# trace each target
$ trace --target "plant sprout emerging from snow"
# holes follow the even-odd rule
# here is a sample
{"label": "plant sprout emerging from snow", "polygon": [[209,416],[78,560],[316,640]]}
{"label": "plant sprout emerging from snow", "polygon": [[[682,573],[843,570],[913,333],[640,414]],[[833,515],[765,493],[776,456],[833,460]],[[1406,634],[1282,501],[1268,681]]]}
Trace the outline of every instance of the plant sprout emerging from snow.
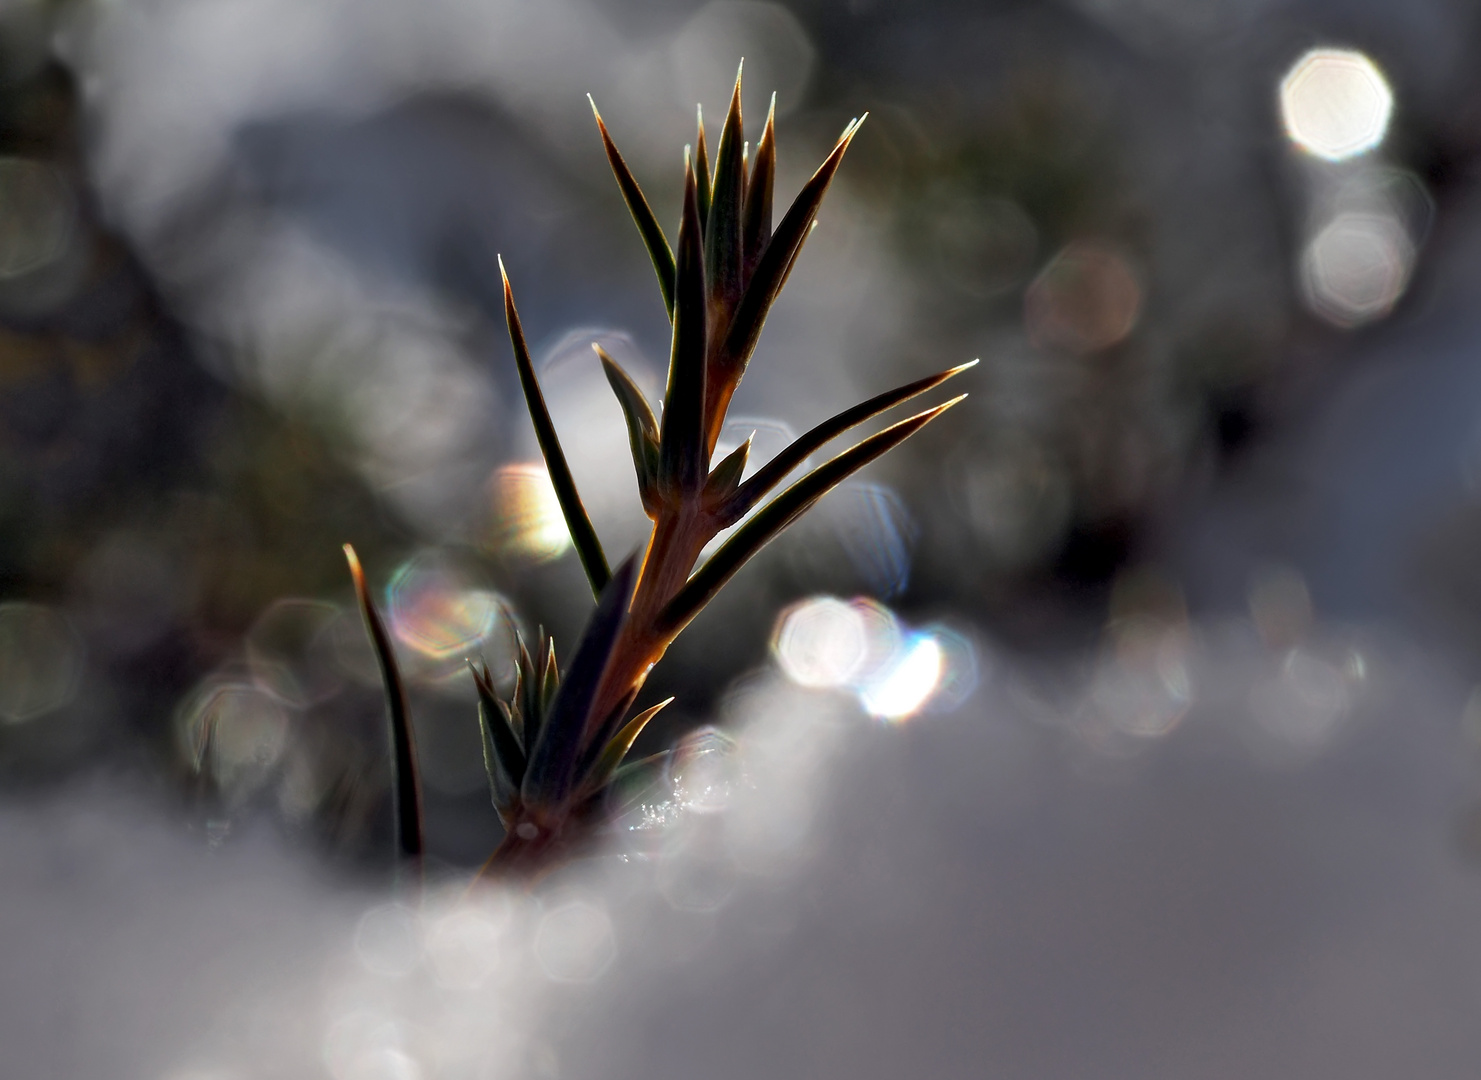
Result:
{"label": "plant sprout emerging from snow", "polygon": [[[775,227],[771,221],[775,162],[774,103],[752,157],[744,140],[738,76],[711,170],[701,123],[693,150],[686,148],[683,207],[675,252],[598,114],[597,124],[612,169],[654,266],[672,328],[671,356],[660,422],[632,379],[599,346],[595,349],[624,414],[643,508],[653,523],[647,546],[611,570],[573,480],[537,382],[507,275],[503,278],[506,317],[521,384],[561,511],[596,600],[596,608],[564,673],[559,668],[553,643],[542,633],[533,652],[520,640],[514,694],[506,701],[497,696],[489,670],[473,665],[492,799],[507,832],[483,873],[534,873],[580,850],[605,818],[609,792],[629,768],[622,761],[642,729],[667,701],[628,716],[649,671],[681,630],[745,562],[829,490],[925,426],[959,398],[912,416],[862,440],[763,502],[792,471],[836,436],[946,381],[972,364],[962,365],[877,396],[819,424],[746,478],[750,441],[713,461],[728,406],[752,354],[766,317],[814,224],[819,205],[862,119],[853,121]],[[415,752],[402,684],[385,630],[352,549],[345,546],[365,619],[381,665],[391,722],[401,852],[416,860],[422,847]],[[739,525],[697,569],[702,551],[721,531]]]}

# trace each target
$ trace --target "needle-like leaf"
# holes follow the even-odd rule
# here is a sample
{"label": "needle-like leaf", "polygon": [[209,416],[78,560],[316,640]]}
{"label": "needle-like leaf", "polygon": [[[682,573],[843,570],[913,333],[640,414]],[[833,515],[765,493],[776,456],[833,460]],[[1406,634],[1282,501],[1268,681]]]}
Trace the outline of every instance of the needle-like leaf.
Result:
{"label": "needle-like leaf", "polygon": [[669,318],[673,317],[675,264],[673,253],[660,225],[640,187],[614,143],[592,97],[588,95],[610,165],[613,171],[624,199],[643,240],[658,279],[662,295]]}
{"label": "needle-like leaf", "polygon": [[707,226],[712,197],[711,180],[702,110],[702,105],[696,105],[697,131],[694,153],[694,164],[696,175],[697,198],[701,227]]}
{"label": "needle-like leaf", "polygon": [[583,786],[593,791],[604,787],[620,765],[641,732],[650,720],[675,699],[670,696],[640,713],[623,726],[621,730],[606,743],[591,769],[583,781]]}
{"label": "needle-like leaf", "polygon": [[778,225],[757,262],[756,268],[728,326],[725,341],[715,351],[707,391],[705,413],[710,446],[718,437],[726,409],[756,344],[769,311],[814,222],[819,206],[848,147],[863,121],[861,117],[847,126],[833,150],[803,187]]}
{"label": "needle-like leaf", "polygon": [[594,595],[599,596],[610,578],[610,571],[598,538],[580,498],[537,380],[515,305],[511,286],[501,258],[499,263],[503,284],[507,323],[521,384],[540,448],[570,534]]}
{"label": "needle-like leaf", "polygon": [[542,713],[548,714],[560,684],[560,678],[553,636],[547,638],[540,692],[540,704]]}
{"label": "needle-like leaf", "polygon": [[771,237],[773,195],[775,174],[775,136],[774,125],[776,96],[773,92],[762,136],[758,143],[746,193],[743,226],[743,282],[748,286],[761,256]]}
{"label": "needle-like leaf", "polygon": [[499,699],[492,684],[469,660],[469,666],[474,678],[482,714],[485,719],[485,735],[490,741],[498,762],[512,785],[512,790],[517,792],[526,768],[526,756],[517,739],[512,715],[508,705]]}
{"label": "needle-like leaf", "polygon": [[575,782],[574,774],[593,702],[616,640],[627,614],[637,577],[638,558],[635,554],[623,562],[607,585],[588,623],[548,711],[530,757],[521,792],[527,805],[562,806]]}
{"label": "needle-like leaf", "polygon": [[738,521],[770,491],[813,453],[844,432],[888,410],[936,387],[978,364],[977,359],[876,396],[840,413],[809,430],[770,460],[739,487],[720,518],[719,528],[728,527]]}
{"label": "needle-like leaf", "polygon": [[707,451],[703,436],[706,365],[705,273],[694,170],[691,163],[686,169],[684,212],[679,234],[675,303],[670,364],[661,425],[660,448],[661,482],[667,497],[699,493],[707,473]]}
{"label": "needle-like leaf", "polygon": [[345,544],[344,549],[364,621],[378,660],[388,709],[394,776],[394,807],[398,845],[403,856],[411,860],[420,860],[423,850],[421,793],[416,751],[404,687],[389,636],[370,595],[359,559],[352,545]]}
{"label": "needle-like leaf", "polygon": [[[711,472],[703,494],[703,500],[706,507],[720,506],[727,510],[740,485],[754,436],[754,432],[741,445],[727,455]],[[733,524],[733,520],[725,523],[721,528]]]}
{"label": "needle-like leaf", "polygon": [[667,636],[677,633],[753,555],[832,488],[916,432],[947,409],[964,399],[964,395],[900,422],[868,438],[799,479],[747,521],[694,574],[659,615],[655,627]]}
{"label": "needle-like leaf", "polygon": [[528,756],[538,736],[541,718],[538,713],[538,702],[530,689],[535,682],[533,663],[522,634],[516,628],[515,635],[517,649],[516,676],[515,685],[511,698],[511,712],[518,714],[522,746]]}
{"label": "needle-like leaf", "polygon": [[482,740],[485,769],[489,780],[492,802],[502,819],[518,796],[527,761],[515,735],[513,718],[508,705],[498,699],[492,686],[469,660],[479,698],[478,711]]}
{"label": "needle-like leaf", "polygon": [[746,189],[746,179],[742,155],[744,138],[741,104],[741,79],[739,71],[718,145],[710,212],[705,221],[705,267],[708,279],[709,322],[712,344],[723,342],[726,327],[743,290],[743,260],[742,221]]}
{"label": "needle-like leaf", "polygon": [[635,468],[640,496],[645,511],[651,516],[657,514],[659,503],[657,488],[659,435],[657,422],[642,392],[628,375],[599,344],[593,343],[592,347],[599,357],[608,381],[618,399],[624,415]]}

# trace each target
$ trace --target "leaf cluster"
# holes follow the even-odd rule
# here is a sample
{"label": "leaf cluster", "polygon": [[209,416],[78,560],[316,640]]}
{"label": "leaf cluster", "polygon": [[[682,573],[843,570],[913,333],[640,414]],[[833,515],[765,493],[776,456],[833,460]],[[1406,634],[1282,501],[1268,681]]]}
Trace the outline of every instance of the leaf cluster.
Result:
{"label": "leaf cluster", "polygon": [[[678,633],[747,561],[826,493],[960,401],[960,396],[869,435],[774,495],[784,478],[838,436],[945,382],[973,364],[961,365],[883,393],[819,423],[747,478],[749,440],[717,462],[712,460],[726,411],[751,359],[765,321],[816,223],[819,206],[863,118],[850,121],[823,162],[774,225],[775,97],[753,155],[744,137],[738,76],[711,167],[701,116],[695,143],[685,151],[683,201],[677,236],[672,245],[593,103],[592,107],[608,161],[653,265],[671,326],[671,349],[661,414],[656,413],[631,377],[599,347],[594,347],[624,416],[642,507],[654,524],[648,545],[613,571],[580,497],[540,388],[502,258],[505,311],[516,367],[541,452],[597,606],[563,676],[552,643],[541,633],[532,655],[517,634],[519,658],[512,697],[499,698],[488,670],[472,664],[492,798],[508,833],[490,865],[495,869],[534,865],[601,818],[602,801],[633,742],[666,701],[625,720],[650,669]],[[415,766],[394,659],[351,553],[363,609],[385,675],[392,722],[398,772]],[[697,569],[701,551],[721,532],[738,526]],[[414,786],[401,792],[400,805],[415,797]]]}

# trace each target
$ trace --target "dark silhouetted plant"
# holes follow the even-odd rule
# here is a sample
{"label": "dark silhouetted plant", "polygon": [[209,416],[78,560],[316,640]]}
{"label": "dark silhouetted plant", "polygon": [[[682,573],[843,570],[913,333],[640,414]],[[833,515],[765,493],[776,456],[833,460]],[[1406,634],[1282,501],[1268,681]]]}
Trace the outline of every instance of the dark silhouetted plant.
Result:
{"label": "dark silhouetted plant", "polygon": [[[648,673],[677,635],[744,563],[832,488],[925,426],[961,396],[889,426],[807,473],[769,501],[763,500],[797,467],[836,436],[930,389],[973,365],[967,363],[882,394],[822,422],[745,479],[749,441],[719,460],[711,461],[728,407],[774,302],[814,225],[819,205],[862,119],[851,122],[774,229],[771,216],[775,165],[774,104],[748,167],[738,76],[710,173],[702,124],[692,151],[686,147],[683,206],[675,253],[598,113],[595,117],[609,162],[652,261],[672,326],[672,348],[660,420],[634,382],[598,345],[594,347],[626,419],[642,506],[653,523],[646,549],[611,569],[579,496],[539,386],[506,274],[503,283],[507,322],[521,385],[555,491],[597,606],[564,673],[558,667],[554,644],[542,634],[533,655],[519,636],[515,686],[509,701],[499,698],[487,667],[473,666],[491,795],[506,832],[483,873],[536,872],[579,851],[605,820],[608,794],[636,737],[667,701],[627,717]],[[422,843],[414,743],[392,647],[352,549],[345,546],[365,620],[380,662],[392,728],[399,843],[405,857],[419,859]],[[701,552],[721,531],[738,526],[697,569]]]}

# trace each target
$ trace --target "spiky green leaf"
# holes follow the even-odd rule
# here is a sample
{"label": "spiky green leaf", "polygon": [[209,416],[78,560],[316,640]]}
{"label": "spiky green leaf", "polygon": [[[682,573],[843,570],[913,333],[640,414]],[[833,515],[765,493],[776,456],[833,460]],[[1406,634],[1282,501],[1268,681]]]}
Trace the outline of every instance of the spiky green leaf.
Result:
{"label": "spiky green leaf", "polygon": [[649,721],[675,699],[670,697],[645,710],[626,723],[617,734],[606,743],[583,782],[583,786],[592,792],[605,786],[624,759],[639,735]]}
{"label": "spiky green leaf", "polygon": [[701,104],[696,106],[697,128],[696,141],[694,147],[694,164],[696,175],[696,189],[700,220],[702,228],[707,225],[711,202],[712,193],[705,131]]}
{"label": "spiky green leaf", "polygon": [[657,629],[666,634],[677,633],[751,557],[832,488],[916,432],[940,414],[963,399],[964,395],[900,422],[868,438],[799,479],[739,527],[684,585],[657,618]]}
{"label": "spiky green leaf", "polygon": [[741,79],[739,71],[718,146],[710,210],[705,222],[705,268],[708,280],[709,326],[716,344],[723,339],[730,317],[742,294],[743,256],[742,225],[746,185],[743,152],[744,137],[741,104]]}
{"label": "spiky green leaf", "polygon": [[754,437],[754,431],[741,445],[727,455],[711,472],[703,494],[703,501],[707,507],[720,506],[727,510],[740,485]]}
{"label": "spiky green leaf", "polygon": [[559,688],[560,678],[553,636],[546,639],[546,650],[540,687],[540,707],[542,714],[548,715],[553,701]]}
{"label": "spiky green leaf", "polygon": [[703,435],[706,365],[705,272],[701,230],[698,215],[695,173],[691,162],[686,169],[684,214],[679,233],[675,303],[671,353],[660,435],[660,479],[666,495],[693,494],[701,490],[706,476],[707,455]]}
{"label": "spiky green leaf", "polygon": [[485,765],[497,807],[508,806],[519,790],[526,767],[526,757],[516,736],[512,714],[509,706],[498,698],[493,686],[470,661],[469,665],[473,675],[479,699],[479,714],[484,741]]}
{"label": "spiky green leaf", "polygon": [[581,500],[538,383],[515,305],[507,273],[500,257],[499,263],[503,284],[507,324],[521,384],[540,448],[554,489],[574,545],[594,595],[598,597],[610,578],[610,570],[595,530]]}
{"label": "spiky green leaf", "polygon": [[423,853],[422,808],[420,782],[416,751],[404,686],[389,635],[370,595],[359,559],[352,545],[345,544],[344,549],[364,621],[378,661],[387,705],[392,753],[395,816],[398,847],[404,858],[418,861]]}
{"label": "spiky green leaf", "polygon": [[640,388],[599,344],[593,343],[592,347],[600,359],[606,376],[623,411],[641,499],[645,510],[651,515],[656,514],[659,505],[657,492],[659,435],[657,422]]}
{"label": "spiky green leaf", "polygon": [[888,410],[936,387],[976,365],[978,360],[969,362],[891,390],[841,412],[806,432],[763,466],[737,490],[720,518],[720,528],[728,527],[739,520],[771,490],[811,455],[842,433]]}
{"label": "spiky green leaf", "polygon": [[608,159],[624,199],[643,240],[658,279],[667,314],[672,320],[674,303],[675,262],[672,250],[646,198],[612,139],[592,98],[588,95]]}
{"label": "spiky green leaf", "polygon": [[530,755],[521,793],[525,802],[532,805],[562,806],[576,783],[575,770],[584,745],[584,739],[597,691],[627,613],[637,578],[637,554],[623,561],[601,596],[547,712],[537,740]]}
{"label": "spiky green leaf", "polygon": [[820,205],[849,145],[863,122],[862,118],[848,124],[832,151],[803,187],[778,225],[757,262],[755,270],[729,324],[724,342],[716,349],[707,390],[705,416],[711,446],[723,424],[724,412],[754,349],[769,311],[815,220]]}
{"label": "spiky green leaf", "polygon": [[762,136],[758,143],[747,187],[742,232],[743,262],[743,284],[749,285],[761,256],[771,237],[773,195],[776,163],[774,125],[776,96],[773,92]]}

